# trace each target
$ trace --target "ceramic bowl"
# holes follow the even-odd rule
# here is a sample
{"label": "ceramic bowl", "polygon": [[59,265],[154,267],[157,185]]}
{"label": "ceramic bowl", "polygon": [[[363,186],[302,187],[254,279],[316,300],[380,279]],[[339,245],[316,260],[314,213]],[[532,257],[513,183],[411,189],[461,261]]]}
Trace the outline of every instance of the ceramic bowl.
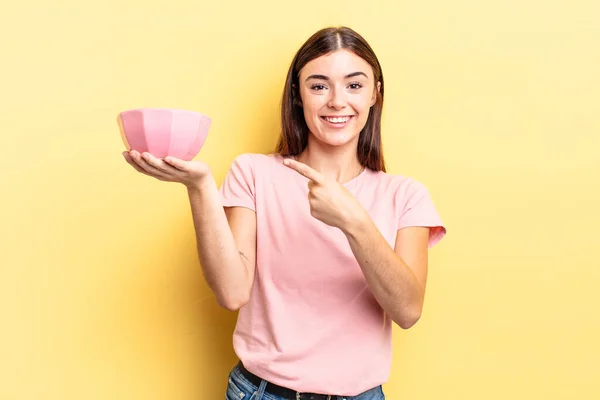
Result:
{"label": "ceramic bowl", "polygon": [[188,161],[193,159],[199,152],[207,137],[212,120],[207,116],[195,111],[161,108],[142,108],[122,112],[118,115],[117,120],[121,133],[121,137],[128,151],[135,150],[141,153],[146,151],[158,158],[170,156]]}

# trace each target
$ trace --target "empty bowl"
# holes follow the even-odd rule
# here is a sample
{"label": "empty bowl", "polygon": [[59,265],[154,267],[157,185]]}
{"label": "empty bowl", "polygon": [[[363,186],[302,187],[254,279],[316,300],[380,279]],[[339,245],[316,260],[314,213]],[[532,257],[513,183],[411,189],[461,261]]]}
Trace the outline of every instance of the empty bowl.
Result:
{"label": "empty bowl", "polygon": [[199,152],[207,137],[212,119],[198,112],[186,110],[159,108],[142,108],[122,112],[118,115],[117,120],[121,133],[121,137],[128,151],[135,150],[141,153],[147,152],[158,158],[170,156],[188,161],[192,160]]}

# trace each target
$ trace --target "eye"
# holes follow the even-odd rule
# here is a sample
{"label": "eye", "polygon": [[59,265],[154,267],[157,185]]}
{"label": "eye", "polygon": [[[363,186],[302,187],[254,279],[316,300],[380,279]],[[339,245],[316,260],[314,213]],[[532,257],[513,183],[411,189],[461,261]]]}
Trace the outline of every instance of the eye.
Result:
{"label": "eye", "polygon": [[311,89],[316,91],[320,91],[326,89],[326,86],[322,84],[315,84],[311,86]]}
{"label": "eye", "polygon": [[355,90],[357,90],[363,87],[363,84],[359,82],[356,82],[349,84],[350,89]]}

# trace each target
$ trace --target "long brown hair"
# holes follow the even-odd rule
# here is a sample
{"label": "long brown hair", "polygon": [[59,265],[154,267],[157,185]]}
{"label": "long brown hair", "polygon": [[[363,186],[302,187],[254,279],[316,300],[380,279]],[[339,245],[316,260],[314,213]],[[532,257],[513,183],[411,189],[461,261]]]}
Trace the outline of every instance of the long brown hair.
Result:
{"label": "long brown hair", "polygon": [[281,119],[282,131],[275,151],[283,156],[298,155],[307,147],[308,143],[309,130],[305,120],[298,90],[300,70],[311,60],[340,49],[348,49],[366,61],[372,67],[374,74],[375,88],[380,82],[380,89],[377,93],[376,102],[371,108],[367,122],[360,133],[357,151],[358,160],[362,166],[377,171],[386,171],[382,152],[381,135],[381,118],[383,106],[384,85],[382,69],[373,50],[363,37],[353,30],[347,27],[331,27],[320,30],[311,36],[302,46],[295,55],[288,72],[283,93],[281,108]]}

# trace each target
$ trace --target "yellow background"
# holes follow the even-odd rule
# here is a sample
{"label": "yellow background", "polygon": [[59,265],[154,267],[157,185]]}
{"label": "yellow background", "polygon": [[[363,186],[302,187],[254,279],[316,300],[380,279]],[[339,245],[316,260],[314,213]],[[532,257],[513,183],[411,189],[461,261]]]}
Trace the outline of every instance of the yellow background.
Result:
{"label": "yellow background", "polygon": [[198,158],[210,164],[219,183],[234,157],[243,152],[269,152],[277,140],[279,99],[288,65],[298,47],[317,29],[330,25],[349,25],[364,35],[378,53],[385,75],[384,146],[390,172],[413,176],[427,184],[450,233],[432,252],[427,298],[422,320],[409,331],[395,330],[393,370],[385,389],[389,399],[600,399],[599,233],[600,217],[600,3],[594,0],[552,1],[311,1],[206,2],[190,1],[20,2],[3,0],[0,10],[0,229],[0,398],[4,400],[137,399],[223,399],[227,373],[235,361],[230,342],[236,315],[220,309],[203,281],[197,261],[192,223],[184,187],[141,176],[124,162],[116,114],[137,107],[166,107],[198,110],[214,118],[208,139]]}

